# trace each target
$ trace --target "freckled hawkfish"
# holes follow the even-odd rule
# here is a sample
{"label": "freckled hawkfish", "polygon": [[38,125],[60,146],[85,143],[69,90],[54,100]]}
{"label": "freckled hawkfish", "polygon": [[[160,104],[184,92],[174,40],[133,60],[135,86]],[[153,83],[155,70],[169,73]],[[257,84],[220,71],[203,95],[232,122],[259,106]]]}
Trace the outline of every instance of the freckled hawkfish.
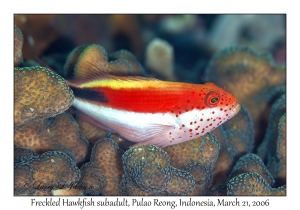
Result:
{"label": "freckled hawkfish", "polygon": [[86,76],[80,79],[80,75],[75,79],[67,81],[73,90],[75,97],[73,106],[94,120],[98,126],[106,130],[117,133],[121,136],[129,140],[138,144],[153,144],[162,148],[171,145],[176,144],[190,140],[206,134],[234,116],[239,112],[240,108],[236,97],[212,83],[200,84],[191,84],[187,83],[162,81],[157,79],[131,76],[125,77],[109,75],[94,66],[90,65],[85,71],[89,71],[81,74]]}

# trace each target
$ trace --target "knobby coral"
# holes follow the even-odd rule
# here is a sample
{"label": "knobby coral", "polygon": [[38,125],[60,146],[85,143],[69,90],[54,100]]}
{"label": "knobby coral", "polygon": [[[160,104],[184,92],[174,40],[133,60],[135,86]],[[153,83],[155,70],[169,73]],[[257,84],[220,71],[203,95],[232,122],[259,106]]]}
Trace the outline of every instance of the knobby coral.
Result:
{"label": "knobby coral", "polygon": [[177,169],[170,165],[170,159],[166,151],[154,145],[140,145],[132,148],[126,151],[122,157],[122,161],[123,165],[124,173],[121,185],[123,195],[186,195],[195,186],[195,181],[192,175],[188,172],[184,170]]}
{"label": "knobby coral", "polygon": [[281,94],[285,92],[286,72],[284,67],[275,65],[270,55],[265,53],[258,53],[246,47],[240,47],[236,46],[226,48],[218,52],[212,59],[205,72],[205,80],[213,82],[218,85],[226,88],[226,90],[230,92],[238,98],[238,101],[248,109],[253,121],[255,130],[255,136],[256,142],[259,142],[263,136],[265,131],[262,125],[268,120],[264,118],[268,115],[265,111],[274,100]]}
{"label": "knobby coral", "polygon": [[23,35],[20,29],[15,25],[14,26],[14,66],[17,66],[21,64],[23,60],[22,56],[22,52],[23,40],[24,40]]}
{"label": "knobby coral", "polygon": [[229,176],[228,180],[229,180],[238,175],[244,173],[251,172],[255,172],[260,175],[261,175],[263,179],[267,182],[268,185],[273,186],[275,182],[274,178],[272,176],[266,167],[263,162],[257,155],[250,153],[243,156],[238,160]]}
{"label": "knobby coral", "polygon": [[52,152],[47,152],[40,155],[33,155],[28,158],[15,163],[14,170],[14,195],[34,195],[38,191],[44,191],[44,193],[49,194],[51,193],[51,190],[69,188],[80,179],[80,171],[76,165],[69,156],[61,152],[51,151]]}
{"label": "knobby coral", "polygon": [[20,68],[16,67],[14,70],[14,126],[15,130],[20,128],[31,122],[38,120],[45,119],[61,113],[68,109],[70,107],[74,97],[72,90],[70,89],[65,80],[58,75],[53,73],[46,68],[35,66],[37,67],[28,67]]}
{"label": "knobby coral", "polygon": [[272,188],[266,181],[263,177],[255,172],[251,172],[247,173],[243,173],[236,176],[230,180],[227,186],[227,195],[233,195],[237,196],[237,195],[241,196],[242,195],[257,196],[286,195],[286,187],[284,186],[277,188]]}
{"label": "knobby coral", "polygon": [[89,143],[84,139],[80,133],[78,126],[76,122],[71,115],[64,113],[54,117],[38,121],[35,121],[30,123],[24,127],[16,131],[15,130],[14,143],[15,147],[20,147],[29,148],[40,154],[47,151],[59,151],[64,152],[74,159],[75,162],[80,165],[88,158],[90,148],[89,147]]}
{"label": "knobby coral", "polygon": [[144,71],[140,64],[132,54],[125,50],[112,53],[112,57],[117,59],[113,61],[109,61],[108,55],[105,49],[99,45],[93,44],[91,45],[82,45],[74,49],[69,55],[65,64],[64,69],[63,76],[68,79],[88,78],[90,77],[89,72],[85,70],[87,67],[92,68],[96,68],[99,72],[103,71],[109,74],[122,76],[131,75],[143,75]]}
{"label": "knobby coral", "polygon": [[123,152],[113,140],[108,138],[103,138],[96,142],[93,148],[90,162],[86,163],[81,167],[81,171],[82,177],[79,183],[83,183],[83,185],[87,187],[84,192],[89,194],[96,195],[102,194],[103,195],[120,195],[120,184],[123,172],[122,166],[121,159]]}

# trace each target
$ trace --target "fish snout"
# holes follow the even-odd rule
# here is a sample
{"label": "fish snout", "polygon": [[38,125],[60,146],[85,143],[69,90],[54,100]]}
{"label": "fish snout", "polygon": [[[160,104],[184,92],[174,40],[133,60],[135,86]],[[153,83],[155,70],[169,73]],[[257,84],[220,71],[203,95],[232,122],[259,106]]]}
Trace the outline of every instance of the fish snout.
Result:
{"label": "fish snout", "polygon": [[236,115],[240,110],[241,109],[241,105],[239,104],[237,104],[232,110],[233,115],[232,116],[232,117]]}

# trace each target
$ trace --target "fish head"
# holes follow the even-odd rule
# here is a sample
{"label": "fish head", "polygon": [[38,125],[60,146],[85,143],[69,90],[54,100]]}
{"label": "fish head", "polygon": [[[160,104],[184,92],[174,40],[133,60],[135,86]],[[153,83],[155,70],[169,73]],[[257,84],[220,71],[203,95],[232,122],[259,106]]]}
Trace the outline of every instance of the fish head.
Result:
{"label": "fish head", "polygon": [[210,116],[208,115],[211,114],[211,116],[218,117],[219,124],[223,123],[236,115],[240,110],[240,104],[238,103],[238,99],[232,94],[228,92],[224,89],[218,86],[213,83],[206,83],[205,85],[206,87],[204,91],[204,103],[209,113],[206,114],[206,116]]}

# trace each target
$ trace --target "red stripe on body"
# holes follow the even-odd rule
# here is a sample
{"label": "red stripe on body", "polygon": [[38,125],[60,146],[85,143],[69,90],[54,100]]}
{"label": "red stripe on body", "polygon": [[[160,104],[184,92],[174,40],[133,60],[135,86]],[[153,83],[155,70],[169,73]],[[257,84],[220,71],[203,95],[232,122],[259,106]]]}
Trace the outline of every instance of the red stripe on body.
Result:
{"label": "red stripe on body", "polygon": [[197,107],[197,108],[206,107],[202,97],[198,96],[195,92],[201,92],[194,89],[199,89],[198,85],[184,84],[186,85],[175,85],[171,87],[165,88],[140,88],[114,89],[103,87],[99,88],[99,91],[103,92],[107,99],[108,99],[108,103],[97,103],[99,104],[117,109],[138,112],[156,113],[161,112],[161,113],[172,112],[176,114],[179,114]]}

